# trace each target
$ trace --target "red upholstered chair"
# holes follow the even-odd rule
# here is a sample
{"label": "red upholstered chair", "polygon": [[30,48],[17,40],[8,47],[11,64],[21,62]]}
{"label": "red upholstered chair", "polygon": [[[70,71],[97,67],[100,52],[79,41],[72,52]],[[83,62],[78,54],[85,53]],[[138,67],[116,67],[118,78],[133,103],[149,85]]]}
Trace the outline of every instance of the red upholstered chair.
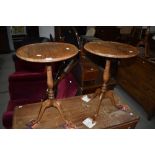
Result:
{"label": "red upholstered chair", "polygon": [[[6,110],[3,115],[3,124],[5,128],[12,128],[13,111],[14,111],[15,106],[34,103],[40,101],[46,97],[46,91],[47,87],[46,80],[46,75],[45,66],[44,64],[27,62],[22,60],[21,60],[14,55],[13,58],[15,65],[15,72],[10,75],[8,81],[9,79],[9,93],[10,97],[8,105]],[[76,95],[78,88],[78,87],[77,83],[72,74],[73,73],[67,73],[64,78],[58,83],[57,88],[56,98],[62,99],[63,98],[71,97]],[[57,64],[53,64],[52,66],[54,76],[57,71]]]}

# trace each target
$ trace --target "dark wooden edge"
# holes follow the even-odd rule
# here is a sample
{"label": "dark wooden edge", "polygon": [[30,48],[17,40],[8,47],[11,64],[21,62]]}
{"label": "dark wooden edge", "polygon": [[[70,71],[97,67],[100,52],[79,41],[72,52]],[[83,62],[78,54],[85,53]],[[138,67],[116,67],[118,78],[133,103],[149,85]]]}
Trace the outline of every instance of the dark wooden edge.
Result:
{"label": "dark wooden edge", "polygon": [[134,129],[140,119],[140,117],[136,119],[135,120],[124,123],[117,125],[111,126],[107,128],[104,129]]}

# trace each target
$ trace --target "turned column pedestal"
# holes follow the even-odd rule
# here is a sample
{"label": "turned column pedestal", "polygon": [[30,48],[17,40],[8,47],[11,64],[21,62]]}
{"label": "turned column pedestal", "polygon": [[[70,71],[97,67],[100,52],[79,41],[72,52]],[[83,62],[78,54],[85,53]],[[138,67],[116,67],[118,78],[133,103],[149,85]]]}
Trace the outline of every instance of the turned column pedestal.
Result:
{"label": "turned column pedestal", "polygon": [[109,90],[107,90],[107,84],[110,78],[110,69],[111,59],[114,58],[120,58],[118,59],[125,58],[130,58],[135,56],[138,55],[139,52],[137,48],[133,46],[126,44],[116,42],[104,41],[97,42],[92,42],[86,43],[84,47],[86,51],[96,55],[101,56],[106,58],[106,62],[103,74],[103,84],[101,88],[96,90],[96,91],[92,97],[91,96],[91,100],[95,98],[98,94],[99,96],[99,103],[98,103],[96,112],[93,117],[93,121],[97,121],[96,120],[99,114],[99,112],[103,98],[109,98],[113,105],[120,109],[125,110],[128,108],[124,106],[116,103],[114,97],[113,92]]}
{"label": "turned column pedestal", "polygon": [[27,126],[31,128],[35,128],[41,120],[46,109],[52,107],[56,108],[61,116],[61,117],[65,123],[65,127],[68,128],[75,128],[75,125],[70,121],[65,118],[63,113],[62,110],[61,106],[58,101],[54,99],[53,87],[53,83],[52,68],[52,63],[55,62],[65,60],[73,57],[78,53],[78,49],[73,45],[72,44],[64,43],[49,42],[47,43],[42,43],[30,44],[22,47],[18,49],[16,55],[20,58],[27,61],[39,63],[45,63],[46,67],[47,75],[47,89],[48,99],[44,101],[42,101],[42,104],[39,111],[38,115],[36,119],[31,121],[27,123]]}

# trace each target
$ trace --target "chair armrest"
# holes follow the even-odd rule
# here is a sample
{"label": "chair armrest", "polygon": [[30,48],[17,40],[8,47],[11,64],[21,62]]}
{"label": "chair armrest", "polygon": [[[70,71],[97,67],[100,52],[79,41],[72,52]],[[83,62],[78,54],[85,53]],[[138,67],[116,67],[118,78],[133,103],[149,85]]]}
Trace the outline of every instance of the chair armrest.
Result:
{"label": "chair armrest", "polygon": [[10,100],[22,99],[26,99],[31,100],[40,98],[38,99],[40,99],[44,97],[45,92],[47,88],[46,79],[46,73],[42,72],[37,73],[15,72],[9,76],[9,88]]}
{"label": "chair armrest", "polygon": [[9,82],[13,81],[11,80],[17,81],[21,81],[19,80],[23,81],[23,80],[27,81],[32,80],[30,81],[38,79],[36,80],[45,80],[46,78],[46,72],[31,72],[21,71],[19,72],[15,72],[11,74],[10,74],[9,78]]}

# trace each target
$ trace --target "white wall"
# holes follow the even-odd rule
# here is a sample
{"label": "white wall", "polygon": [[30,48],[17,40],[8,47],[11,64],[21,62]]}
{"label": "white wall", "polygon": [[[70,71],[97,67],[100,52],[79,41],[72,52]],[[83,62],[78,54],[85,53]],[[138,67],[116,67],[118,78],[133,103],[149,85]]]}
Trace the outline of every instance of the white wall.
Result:
{"label": "white wall", "polygon": [[53,38],[55,38],[54,26],[39,26],[39,36],[42,37],[50,38],[50,34],[52,34]]}

